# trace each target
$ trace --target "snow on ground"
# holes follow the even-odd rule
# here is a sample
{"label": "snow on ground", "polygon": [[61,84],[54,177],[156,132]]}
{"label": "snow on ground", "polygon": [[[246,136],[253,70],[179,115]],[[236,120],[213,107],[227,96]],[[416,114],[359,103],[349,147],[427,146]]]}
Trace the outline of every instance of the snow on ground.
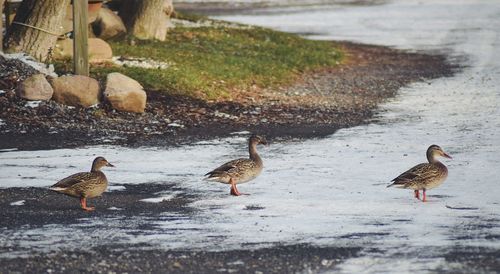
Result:
{"label": "snow on ground", "polygon": [[[200,248],[213,249],[251,248],[276,243],[311,243],[321,245],[365,246],[360,257],[348,260],[339,266],[339,272],[410,272],[454,268],[442,256],[457,247],[479,247],[500,249],[500,241],[494,241],[500,234],[500,213],[498,177],[500,162],[500,63],[496,57],[500,55],[500,3],[490,1],[432,1],[399,1],[377,6],[343,6],[283,15],[276,13],[259,16],[242,15],[218,18],[274,27],[293,32],[315,33],[314,38],[351,40],[418,50],[423,49],[449,53],[452,58],[466,56],[467,62],[464,71],[452,77],[418,83],[402,89],[399,96],[383,105],[376,123],[338,131],[329,138],[275,143],[267,147],[258,147],[266,165],[263,174],[256,180],[240,186],[239,191],[252,195],[237,197],[228,196],[228,185],[202,181],[203,174],[227,160],[246,155],[246,138],[243,134],[182,147],[164,148],[120,148],[104,146],[44,151],[6,151],[0,153],[0,187],[31,186],[47,187],[63,177],[76,172],[89,169],[92,158],[102,155],[118,167],[105,171],[112,185],[123,184],[176,183],[187,191],[199,194],[200,198],[192,206],[198,209],[195,216],[180,216],[169,213],[156,222],[157,233],[129,233],[112,230],[113,223],[109,224],[110,231],[103,233],[101,241],[147,242],[163,248],[196,249]],[[448,180],[439,188],[429,191],[429,203],[422,203],[412,198],[411,191],[385,188],[390,180],[406,169],[425,160],[425,149],[433,143],[441,145],[454,159],[443,161],[450,169]],[[86,243],[80,236],[60,242],[59,237],[88,224],[76,224],[72,226],[23,230],[5,241],[34,249],[70,247],[74,242]]]}
{"label": "snow on ground", "polygon": [[1,56],[7,59],[17,59],[30,66],[39,72],[50,76],[55,77],[59,76],[54,72],[54,66],[51,64],[47,66],[46,64],[38,62],[32,57],[24,53],[14,53],[10,54],[2,53],[0,52]]}
{"label": "snow on ground", "polygon": [[112,62],[117,65],[119,66],[130,67],[151,68],[158,69],[166,69],[172,66],[172,64],[168,63],[145,58],[127,57],[117,56],[113,56],[112,58]]}
{"label": "snow on ground", "polygon": [[26,200],[18,200],[20,201],[11,202],[10,205],[13,206],[20,206],[24,205],[25,201]]}

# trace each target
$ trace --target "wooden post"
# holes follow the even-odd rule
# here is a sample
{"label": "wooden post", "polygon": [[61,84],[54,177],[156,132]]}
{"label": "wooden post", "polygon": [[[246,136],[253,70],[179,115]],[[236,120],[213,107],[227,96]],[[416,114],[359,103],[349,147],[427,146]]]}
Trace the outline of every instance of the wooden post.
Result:
{"label": "wooden post", "polygon": [[88,48],[88,0],[73,0],[73,27],[74,45],[73,49],[74,72],[77,75],[82,75],[89,76]]}
{"label": "wooden post", "polygon": [[11,7],[12,3],[5,1],[4,7],[5,19],[5,28],[7,31],[8,32],[11,22],[10,21],[11,11]]}

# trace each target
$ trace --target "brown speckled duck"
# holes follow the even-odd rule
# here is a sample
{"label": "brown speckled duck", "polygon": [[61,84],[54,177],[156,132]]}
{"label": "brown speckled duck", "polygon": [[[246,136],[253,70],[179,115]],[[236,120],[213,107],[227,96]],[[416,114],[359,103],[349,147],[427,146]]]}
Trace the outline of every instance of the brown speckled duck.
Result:
{"label": "brown speckled duck", "polygon": [[249,139],[249,159],[244,158],[238,159],[228,162],[213,170],[205,174],[207,180],[220,182],[231,185],[230,194],[237,196],[241,195],[236,186],[236,184],[244,183],[254,179],[260,174],[263,168],[263,162],[256,150],[256,146],[259,144],[267,145],[265,138],[257,135],[252,135]]}
{"label": "brown speckled duck", "polygon": [[436,159],[437,155],[451,159],[452,158],[437,145],[431,145],[427,150],[427,158],[429,163],[422,163],[413,167],[392,180],[393,183],[387,187],[395,186],[401,188],[408,188],[414,190],[415,198],[420,199],[419,190],[423,191],[422,201],[426,202],[426,190],[434,188],[440,185],[448,177],[448,171],[447,167]]}
{"label": "brown speckled duck", "polygon": [[94,207],[87,207],[86,200],[88,198],[93,198],[99,196],[107,189],[108,183],[107,179],[103,172],[100,169],[105,166],[114,167],[113,165],[108,162],[104,157],[98,157],[93,160],[91,171],[89,172],[82,172],[74,174],[61,180],[49,188],[51,190],[71,196],[80,198],[80,204],[82,208],[87,211],[91,211],[95,209]]}

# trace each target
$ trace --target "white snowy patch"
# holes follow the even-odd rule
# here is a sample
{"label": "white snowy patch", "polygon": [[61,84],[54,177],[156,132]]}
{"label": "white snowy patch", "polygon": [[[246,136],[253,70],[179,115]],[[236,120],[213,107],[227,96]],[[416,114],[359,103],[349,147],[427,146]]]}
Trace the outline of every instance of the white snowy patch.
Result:
{"label": "white snowy patch", "polygon": [[8,54],[2,53],[0,52],[1,56],[7,59],[17,59],[30,66],[39,72],[50,76],[55,77],[59,76],[54,72],[54,67],[51,63],[47,68],[47,64],[41,63],[37,61],[32,57],[24,53],[16,53]]}
{"label": "white snowy patch", "polygon": [[26,107],[35,108],[39,107],[39,106],[42,101],[27,101],[25,104]]}
{"label": "white snowy patch", "polygon": [[126,189],[126,187],[121,185],[108,185],[107,191],[122,191]]}
{"label": "white snowy patch", "polygon": [[160,203],[166,201],[168,201],[176,197],[176,194],[166,194],[159,197],[156,197],[148,198],[140,200],[140,201],[144,202],[153,203]]}
{"label": "white snowy patch", "polygon": [[20,206],[24,205],[25,201],[26,200],[18,200],[20,201],[12,202],[9,204],[12,206]]}
{"label": "white snowy patch", "polygon": [[195,22],[191,21],[173,18],[171,18],[171,23],[172,23],[174,27],[195,28],[208,27],[225,28],[246,29],[251,29],[252,27],[253,26],[233,23],[227,22],[221,22],[205,20],[200,20]]}
{"label": "white snowy patch", "polygon": [[235,132],[229,133],[232,135],[249,135],[252,133],[249,131],[237,131],[239,132]]}
{"label": "white snowy patch", "polygon": [[142,68],[159,69],[166,69],[172,66],[172,64],[167,62],[158,61],[146,58],[126,57],[119,56],[116,56],[112,57],[112,62],[117,65],[127,67],[138,67]]}
{"label": "white snowy patch", "polygon": [[227,113],[221,112],[220,113],[217,109],[214,113],[214,116],[217,117],[228,119],[236,120],[240,117],[232,115]]}
{"label": "white snowy patch", "polygon": [[166,126],[173,127],[184,128],[184,125],[177,123],[173,122],[175,123],[170,123]]}

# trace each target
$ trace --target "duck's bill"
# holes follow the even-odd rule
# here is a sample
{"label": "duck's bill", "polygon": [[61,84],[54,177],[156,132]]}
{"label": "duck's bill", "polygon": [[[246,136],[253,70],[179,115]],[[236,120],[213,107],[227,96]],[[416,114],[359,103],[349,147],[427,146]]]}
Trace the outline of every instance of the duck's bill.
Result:
{"label": "duck's bill", "polygon": [[108,162],[106,166],[111,167],[116,167],[114,165]]}
{"label": "duck's bill", "polygon": [[451,156],[446,153],[443,152],[443,156],[450,159],[453,159]]}

